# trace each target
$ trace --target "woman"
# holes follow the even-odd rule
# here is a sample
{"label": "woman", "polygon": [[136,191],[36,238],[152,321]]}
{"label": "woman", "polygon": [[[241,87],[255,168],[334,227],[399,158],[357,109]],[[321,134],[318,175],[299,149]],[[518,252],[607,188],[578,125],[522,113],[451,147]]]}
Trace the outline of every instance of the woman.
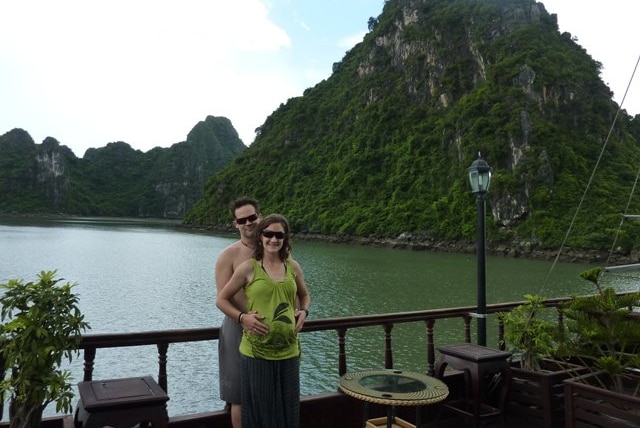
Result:
{"label": "woman", "polygon": [[[311,301],[300,265],[290,257],[291,250],[289,224],[284,216],[273,214],[264,218],[257,227],[254,235],[255,249],[253,257],[239,265],[216,299],[217,308],[241,324],[244,330],[240,346],[241,362],[241,383],[242,428],[299,428],[299,362],[300,348],[298,335],[306,319]],[[236,306],[231,298],[243,288],[247,301],[247,312]],[[294,308],[297,301],[301,304],[299,309]]]}

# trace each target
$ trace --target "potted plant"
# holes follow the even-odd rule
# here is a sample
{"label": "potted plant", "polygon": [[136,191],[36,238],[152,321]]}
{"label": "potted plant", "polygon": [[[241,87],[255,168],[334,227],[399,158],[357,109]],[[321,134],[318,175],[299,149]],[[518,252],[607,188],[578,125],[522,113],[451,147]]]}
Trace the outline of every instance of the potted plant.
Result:
{"label": "potted plant", "polygon": [[601,286],[600,281],[603,271],[600,266],[581,273],[583,278],[594,283],[597,291],[595,295],[573,297],[565,309],[566,325],[568,333],[565,344],[569,352],[590,370],[588,374],[565,381],[566,417],[568,427],[586,423],[593,427],[618,426],[640,426],[640,377],[638,373],[640,366],[640,314],[634,312],[633,308],[640,306],[640,293],[617,294],[613,288]]}
{"label": "potted plant", "polygon": [[40,426],[43,411],[48,404],[55,402],[57,412],[71,413],[72,409],[71,401],[73,396],[70,371],[60,368],[64,359],[70,361],[77,354],[82,332],[89,327],[78,306],[78,298],[73,292],[74,283],[59,284],[63,279],[56,278],[57,271],[43,272],[38,275],[38,281],[26,283],[22,280],[13,279],[0,285],[0,303],[2,307],[0,313],[0,347],[6,378],[0,382],[0,393],[3,397],[6,392],[10,395],[9,412],[9,428],[35,428]]}
{"label": "potted plant", "polygon": [[503,312],[498,315],[504,326],[504,335],[506,344],[512,352],[519,368],[531,371],[539,371],[544,358],[549,357],[557,347],[558,325],[540,316],[541,312],[546,309],[544,305],[545,298],[530,294],[525,294],[525,303],[508,312]]}
{"label": "potted plant", "polygon": [[519,419],[527,419],[536,426],[551,428],[564,426],[564,389],[563,380],[577,374],[584,369],[556,357],[563,331],[561,327],[543,312],[550,309],[544,306],[545,298],[527,293],[525,303],[508,312],[499,313],[499,318],[504,326],[504,336],[506,344],[513,355],[510,367],[511,374],[508,412],[517,415]]}

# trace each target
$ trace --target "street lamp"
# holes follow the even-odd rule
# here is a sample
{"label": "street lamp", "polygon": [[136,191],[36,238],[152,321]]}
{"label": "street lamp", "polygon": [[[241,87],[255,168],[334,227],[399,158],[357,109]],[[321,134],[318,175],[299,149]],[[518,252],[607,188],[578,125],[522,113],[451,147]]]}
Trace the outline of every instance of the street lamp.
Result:
{"label": "street lamp", "polygon": [[485,246],[486,242],[485,221],[485,195],[489,190],[491,179],[491,168],[478,152],[478,158],[471,165],[468,169],[469,179],[473,194],[477,196],[477,236],[476,240],[477,254],[477,314],[477,337],[478,345],[486,346],[486,266],[485,257],[486,253]]}

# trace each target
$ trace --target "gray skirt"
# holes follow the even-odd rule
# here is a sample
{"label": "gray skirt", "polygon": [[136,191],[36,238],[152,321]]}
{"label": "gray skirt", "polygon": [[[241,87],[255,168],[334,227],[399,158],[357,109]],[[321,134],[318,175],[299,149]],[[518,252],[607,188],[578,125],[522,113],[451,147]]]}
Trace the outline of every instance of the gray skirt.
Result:
{"label": "gray skirt", "polygon": [[221,400],[231,404],[240,404],[241,400],[241,392],[240,357],[239,348],[243,330],[241,325],[231,318],[225,315],[220,330],[218,345],[219,383]]}
{"label": "gray skirt", "polygon": [[242,428],[299,428],[300,384],[299,371],[300,361],[299,357],[283,360],[269,360],[247,357],[241,354],[242,376],[241,400],[242,404]]}

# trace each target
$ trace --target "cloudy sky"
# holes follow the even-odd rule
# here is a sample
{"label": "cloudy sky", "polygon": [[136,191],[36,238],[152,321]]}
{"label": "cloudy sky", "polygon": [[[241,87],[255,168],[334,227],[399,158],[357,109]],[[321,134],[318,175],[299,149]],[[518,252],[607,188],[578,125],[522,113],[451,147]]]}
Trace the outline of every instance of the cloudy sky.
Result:
{"label": "cloudy sky", "polygon": [[[17,1],[0,0],[0,135],[16,128],[23,128],[40,144],[48,135],[69,146],[79,158],[90,147],[102,147],[112,141],[123,141],[142,151],[183,141],[194,125],[208,115],[228,117],[247,146],[254,140],[254,131],[278,106],[329,76],[333,65],[366,34],[368,18],[381,14],[384,0],[26,0]],[[629,0],[543,0],[548,12],[557,14],[561,31],[569,31],[594,59],[604,64],[603,79],[613,91],[615,100],[621,102],[640,53],[640,26],[635,23]],[[631,114],[640,113],[640,77],[636,77],[622,106]]]}

